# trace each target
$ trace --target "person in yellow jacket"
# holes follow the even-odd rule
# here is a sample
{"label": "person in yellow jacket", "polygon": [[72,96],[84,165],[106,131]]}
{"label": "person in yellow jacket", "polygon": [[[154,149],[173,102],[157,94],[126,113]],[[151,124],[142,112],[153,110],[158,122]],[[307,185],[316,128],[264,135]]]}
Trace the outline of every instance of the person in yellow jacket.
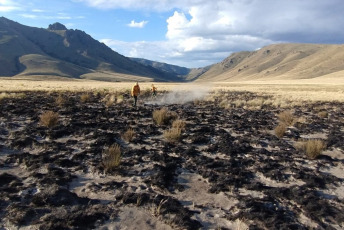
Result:
{"label": "person in yellow jacket", "polygon": [[157,91],[157,89],[154,85],[153,83],[151,86],[152,96],[155,97],[156,97]]}
{"label": "person in yellow jacket", "polygon": [[134,97],[134,101],[133,105],[136,106],[137,102],[138,95],[140,94],[140,88],[138,82],[136,82],[136,83],[132,88],[131,92],[131,96]]}

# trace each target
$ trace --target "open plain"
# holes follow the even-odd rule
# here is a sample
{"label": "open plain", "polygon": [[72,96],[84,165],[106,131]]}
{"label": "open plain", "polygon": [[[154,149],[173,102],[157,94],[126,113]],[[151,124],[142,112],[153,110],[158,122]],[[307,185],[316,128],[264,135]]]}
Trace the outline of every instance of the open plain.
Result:
{"label": "open plain", "polygon": [[[75,80],[64,81],[55,79],[48,81],[2,78],[0,89],[0,229],[336,229],[344,229],[344,86],[342,82],[329,81],[320,83],[315,81],[220,83],[197,85],[193,84],[155,83],[159,91],[157,98],[151,98],[149,91],[150,83],[141,83],[142,92],[137,107],[133,107],[129,92],[132,83],[115,83]],[[310,155],[307,149],[299,147],[310,140],[317,140],[323,144],[317,155]],[[118,164],[111,166],[106,154],[113,145],[119,147],[120,157]],[[46,123],[42,120],[47,111],[52,111],[56,116],[52,123]],[[152,115],[165,110],[162,121]]]}

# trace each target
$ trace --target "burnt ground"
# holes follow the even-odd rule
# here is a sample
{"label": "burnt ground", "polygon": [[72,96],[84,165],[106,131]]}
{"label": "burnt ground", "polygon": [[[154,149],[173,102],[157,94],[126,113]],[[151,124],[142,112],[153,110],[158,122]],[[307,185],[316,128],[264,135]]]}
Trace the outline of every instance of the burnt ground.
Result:
{"label": "burnt ground", "polygon": [[[25,98],[5,98],[0,103],[0,229],[9,229],[31,227],[35,229],[153,229],[344,229],[343,179],[344,145],[344,104],[335,102],[310,104],[293,108],[293,115],[304,120],[289,127],[283,138],[277,138],[273,132],[278,123],[277,115],[286,109],[264,106],[260,109],[238,108],[225,109],[218,105],[225,99],[229,102],[239,99],[252,100],[258,95],[236,92],[224,93],[213,101],[197,101],[185,104],[155,105],[143,105],[141,96],[137,109],[132,107],[128,95],[124,95],[124,102],[107,107],[102,101],[104,94],[92,94],[88,102],[80,102],[80,93],[65,93],[66,104],[56,106],[57,93],[27,92]],[[168,143],[163,136],[163,131],[169,129],[171,125],[156,125],[152,118],[153,111],[164,107],[177,113],[178,117],[187,122],[180,141]],[[319,158],[311,160],[303,153],[295,149],[293,143],[301,138],[322,138],[327,144],[327,148]],[[106,173],[102,163],[103,150],[116,142],[121,146],[122,158],[119,168]],[[41,113],[48,110],[58,112],[60,119],[58,125],[50,130],[39,123]],[[130,127],[137,133],[130,144],[122,140],[122,134]],[[318,115],[319,110],[327,110],[328,116],[323,118]]]}

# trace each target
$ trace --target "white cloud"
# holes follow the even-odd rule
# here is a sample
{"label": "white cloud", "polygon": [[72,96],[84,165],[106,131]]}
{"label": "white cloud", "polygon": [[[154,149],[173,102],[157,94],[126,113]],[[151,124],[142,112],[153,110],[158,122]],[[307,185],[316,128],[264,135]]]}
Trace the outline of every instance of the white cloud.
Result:
{"label": "white cloud", "polygon": [[93,7],[108,9],[121,8],[131,10],[143,10],[151,12],[163,11],[171,15],[166,19],[167,25],[166,40],[159,42],[125,42],[120,46],[108,43],[110,47],[126,56],[134,55],[140,57],[167,62],[174,64],[180,63],[184,66],[194,66],[219,62],[233,52],[245,50],[255,50],[266,45],[283,42],[320,43],[344,43],[344,5],[342,0],[253,0],[160,0],[143,1],[139,0],[73,0],[83,2]]}
{"label": "white cloud", "polygon": [[6,12],[17,11],[22,10],[22,7],[18,4],[14,2],[11,0],[0,0],[0,12]]}
{"label": "white cloud", "polygon": [[128,24],[126,24],[130,27],[137,28],[142,28],[149,22],[147,21],[135,22],[135,20],[133,20]]}

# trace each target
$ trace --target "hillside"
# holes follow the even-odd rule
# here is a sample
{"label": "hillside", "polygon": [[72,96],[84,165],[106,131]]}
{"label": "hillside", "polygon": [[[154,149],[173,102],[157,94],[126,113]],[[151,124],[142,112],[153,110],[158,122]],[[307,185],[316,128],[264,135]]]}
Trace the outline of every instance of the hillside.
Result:
{"label": "hillside", "polygon": [[344,70],[344,45],[301,44],[275,44],[264,47],[258,51],[234,53],[220,63],[214,65],[197,79],[199,81],[232,81],[255,80],[273,80],[312,79],[317,78]]}
{"label": "hillside", "polygon": [[[180,80],[175,76],[158,70],[150,66],[146,66],[136,62],[112,50],[104,44],[94,39],[89,35],[82,31],[78,30],[69,30],[61,24],[57,23],[51,25],[46,29],[25,26],[2,17],[0,19],[0,76],[31,75],[53,75],[74,78],[86,78],[92,74],[92,79],[96,79],[98,74],[102,75],[101,80],[119,80],[114,77],[116,74],[133,75],[136,81],[142,77],[142,80],[167,81],[173,81]],[[126,80],[130,80],[129,76]]]}

